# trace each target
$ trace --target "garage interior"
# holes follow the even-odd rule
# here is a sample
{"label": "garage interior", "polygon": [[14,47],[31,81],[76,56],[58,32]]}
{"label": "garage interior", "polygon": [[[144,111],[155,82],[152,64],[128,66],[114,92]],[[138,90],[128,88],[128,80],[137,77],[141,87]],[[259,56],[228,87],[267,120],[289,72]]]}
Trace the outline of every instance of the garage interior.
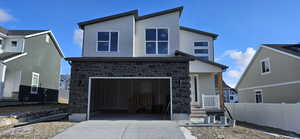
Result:
{"label": "garage interior", "polygon": [[170,120],[170,79],[101,79],[95,79],[91,79],[91,89],[90,108],[90,119],[94,119],[113,120]]}

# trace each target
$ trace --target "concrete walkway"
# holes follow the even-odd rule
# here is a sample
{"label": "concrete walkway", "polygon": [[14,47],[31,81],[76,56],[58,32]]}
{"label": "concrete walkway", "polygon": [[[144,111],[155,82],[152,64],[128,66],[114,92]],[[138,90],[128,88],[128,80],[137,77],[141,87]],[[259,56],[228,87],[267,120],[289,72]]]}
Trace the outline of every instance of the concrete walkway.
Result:
{"label": "concrete walkway", "polygon": [[122,120],[118,121],[110,120],[92,120],[88,121],[82,122],[74,126],[69,128],[62,133],[54,137],[54,139],[111,139],[185,139],[184,135],[178,126],[175,121],[165,121],[161,120],[151,121]]}

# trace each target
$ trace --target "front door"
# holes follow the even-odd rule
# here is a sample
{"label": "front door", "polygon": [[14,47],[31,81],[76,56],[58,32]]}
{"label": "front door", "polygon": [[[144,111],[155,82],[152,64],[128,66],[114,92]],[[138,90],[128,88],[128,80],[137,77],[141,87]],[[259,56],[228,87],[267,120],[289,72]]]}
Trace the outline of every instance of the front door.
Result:
{"label": "front door", "polygon": [[199,75],[192,75],[190,76],[191,78],[190,82],[191,86],[191,105],[197,105],[201,104],[199,102],[199,97],[200,99],[199,94],[199,88],[198,81],[199,83],[198,76]]}

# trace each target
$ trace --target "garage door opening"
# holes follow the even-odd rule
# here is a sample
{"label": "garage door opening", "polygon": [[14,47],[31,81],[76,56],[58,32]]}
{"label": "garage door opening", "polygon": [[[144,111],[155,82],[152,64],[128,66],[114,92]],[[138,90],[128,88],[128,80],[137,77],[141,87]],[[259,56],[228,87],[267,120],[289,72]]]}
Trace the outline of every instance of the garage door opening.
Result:
{"label": "garage door opening", "polygon": [[171,111],[170,88],[170,78],[164,79],[131,78],[91,78],[90,83],[89,114],[89,119],[117,120],[169,120]]}

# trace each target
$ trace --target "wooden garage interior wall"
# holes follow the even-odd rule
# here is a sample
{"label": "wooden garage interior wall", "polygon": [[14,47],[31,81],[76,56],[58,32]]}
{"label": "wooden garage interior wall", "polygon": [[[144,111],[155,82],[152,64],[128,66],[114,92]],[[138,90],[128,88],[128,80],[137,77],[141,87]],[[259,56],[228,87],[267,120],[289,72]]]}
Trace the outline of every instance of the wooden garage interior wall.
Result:
{"label": "wooden garage interior wall", "polygon": [[165,112],[167,106],[170,100],[170,81],[167,79],[93,79],[91,86],[91,112],[93,113],[100,110],[122,110],[126,111],[130,113],[137,113],[141,108],[146,109],[144,112],[155,111],[159,113]]}

